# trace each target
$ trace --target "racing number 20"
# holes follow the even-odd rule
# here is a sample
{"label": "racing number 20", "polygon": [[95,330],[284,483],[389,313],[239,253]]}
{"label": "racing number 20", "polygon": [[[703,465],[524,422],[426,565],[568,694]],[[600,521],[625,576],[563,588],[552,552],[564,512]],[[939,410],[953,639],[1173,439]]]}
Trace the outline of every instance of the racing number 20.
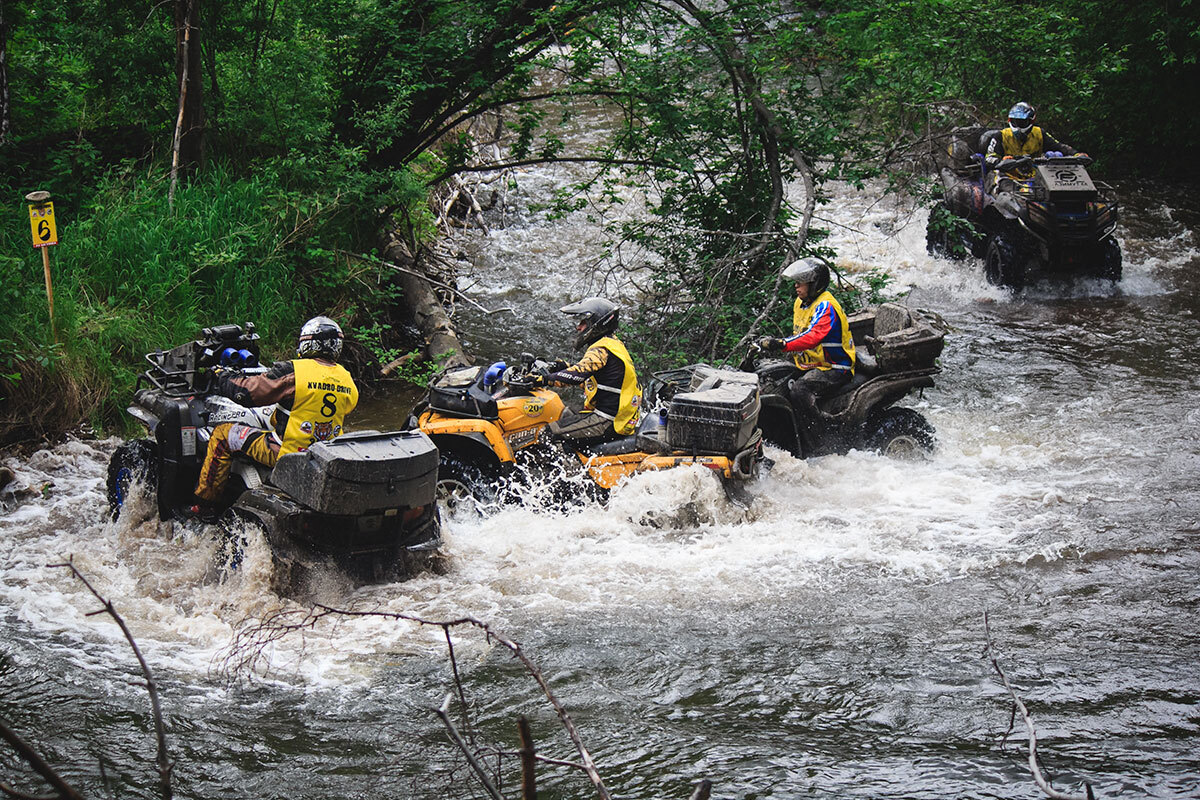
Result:
{"label": "racing number 20", "polygon": [[332,393],[326,393],[323,397],[323,402],[321,410],[322,416],[331,417],[335,415],[337,411],[336,400],[336,395]]}

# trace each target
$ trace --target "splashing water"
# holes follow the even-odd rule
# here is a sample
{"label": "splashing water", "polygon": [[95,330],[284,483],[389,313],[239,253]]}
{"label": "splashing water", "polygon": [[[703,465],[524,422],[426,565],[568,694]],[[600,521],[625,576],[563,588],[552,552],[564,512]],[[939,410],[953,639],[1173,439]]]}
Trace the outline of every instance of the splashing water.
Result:
{"label": "splashing water", "polygon": [[[313,598],[325,604],[445,619],[469,613],[520,639],[570,707],[610,786],[620,796],[681,795],[693,778],[712,777],[720,796],[850,796],[991,797],[1027,797],[1032,788],[1021,760],[995,743],[1007,723],[1007,701],[982,658],[982,611],[987,608],[1007,672],[1032,706],[1043,756],[1060,775],[1060,789],[1086,776],[1100,795],[1185,796],[1200,793],[1195,738],[1200,507],[1195,401],[1200,371],[1195,215],[1134,190],[1120,231],[1127,269],[1119,290],[1089,284],[1011,296],[986,284],[978,261],[950,262],[924,254],[924,212],[842,186],[822,213],[846,274],[876,265],[890,270],[913,304],[939,311],[952,324],[935,389],[909,401],[938,429],[938,449],[928,460],[900,462],[863,452],[800,461],[776,450],[748,511],[727,503],[714,476],[699,467],[636,475],[601,504],[583,499],[565,507],[536,479],[522,492],[523,503],[443,520],[448,570],[400,583],[354,588],[332,579]],[[120,634],[68,571],[49,567],[70,557],[124,616],[159,676],[181,759],[179,796],[200,797],[230,790],[300,798],[347,794],[351,785],[415,796],[442,796],[439,728],[428,712],[450,685],[443,631],[372,617],[328,619],[264,648],[249,684],[227,683],[221,671],[237,633],[273,614],[303,613],[304,606],[269,592],[270,549],[252,529],[240,568],[223,565],[210,529],[152,521],[150,500],[134,498],[121,521],[107,520],[103,484],[106,461],[119,442],[72,440],[7,463],[20,479],[3,497],[0,666],[35,723],[68,755],[86,755],[88,738],[108,741],[124,774],[148,774],[136,757],[145,703]],[[569,332],[553,310],[583,282],[597,232],[581,214],[552,225],[518,214],[510,227],[464,236],[478,259],[479,301],[518,314],[462,316],[468,339],[549,353]],[[542,708],[536,690],[486,639],[455,633],[456,655],[483,730],[507,738],[516,712]],[[590,794],[575,778],[553,777],[553,791],[567,798]],[[53,724],[61,714],[91,721],[67,731]],[[548,192],[564,178],[544,171],[537,178]],[[536,735],[553,741],[552,720],[543,718]]]}

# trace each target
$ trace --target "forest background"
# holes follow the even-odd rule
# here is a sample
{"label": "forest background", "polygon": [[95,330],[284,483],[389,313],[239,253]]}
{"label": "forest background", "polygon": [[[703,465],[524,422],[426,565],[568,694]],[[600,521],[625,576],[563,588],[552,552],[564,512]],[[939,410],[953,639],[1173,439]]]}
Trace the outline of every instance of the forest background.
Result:
{"label": "forest background", "polygon": [[[612,222],[607,260],[617,266],[633,251],[649,277],[631,324],[660,331],[654,362],[725,356],[756,326],[767,301],[784,299],[777,272],[786,259],[812,253],[831,256],[812,221],[826,181],[872,182],[928,199],[932,191],[930,157],[954,125],[999,122],[1013,101],[1029,100],[1053,134],[1090,152],[1105,177],[1197,178],[1197,164],[1186,157],[1198,114],[1192,91],[1200,78],[1200,8],[1191,0],[1126,3],[1033,0],[988,6],[957,0],[799,2],[656,0],[333,0],[321,4],[286,0],[177,0],[156,4],[103,0],[31,4],[0,1],[0,327],[0,444],[57,435],[82,423],[115,430],[145,353],[194,338],[204,325],[255,320],[270,352],[286,352],[302,320],[321,312],[339,319],[369,366],[417,345],[398,311],[405,305],[394,271],[377,260],[383,234],[399,234],[417,260],[435,253],[446,221],[487,195],[482,178],[517,181],[513,168],[567,159],[594,165],[588,180],[563,192],[550,214],[617,203],[621,185],[644,190],[649,212],[637,221]],[[40,258],[31,245],[26,194],[51,191],[62,241],[53,249],[55,325],[49,323]],[[604,120],[605,137],[584,151],[572,150],[557,132],[580,116]],[[886,284],[886,274],[860,278],[867,290]]]}

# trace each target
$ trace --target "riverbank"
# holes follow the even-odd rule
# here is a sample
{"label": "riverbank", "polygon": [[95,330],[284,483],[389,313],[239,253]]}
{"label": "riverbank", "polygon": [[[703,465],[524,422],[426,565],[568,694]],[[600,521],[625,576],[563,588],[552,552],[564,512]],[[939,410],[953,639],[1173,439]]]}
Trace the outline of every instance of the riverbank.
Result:
{"label": "riverbank", "polygon": [[[437,333],[435,354],[454,349],[449,321],[426,310],[413,322],[413,305],[428,309],[432,295],[402,233],[391,235],[383,260],[369,254],[377,246],[373,234],[356,228],[360,210],[344,200],[326,202],[296,196],[261,178],[237,178],[216,167],[178,190],[171,207],[163,182],[129,175],[107,178],[88,197],[69,199],[58,212],[59,244],[51,249],[54,325],[50,324],[48,304],[37,254],[23,239],[19,208],[0,213],[0,252],[24,254],[0,259],[0,298],[10,325],[0,336],[0,446],[56,440],[83,424],[101,432],[126,433],[128,424],[123,412],[145,363],[144,354],[197,338],[205,326],[254,321],[267,358],[289,358],[294,351],[296,334],[304,320],[321,313],[337,319],[347,332],[346,365],[368,393],[379,381],[423,380],[426,373],[424,320],[433,318]],[[407,353],[417,354],[383,378],[380,368]]]}

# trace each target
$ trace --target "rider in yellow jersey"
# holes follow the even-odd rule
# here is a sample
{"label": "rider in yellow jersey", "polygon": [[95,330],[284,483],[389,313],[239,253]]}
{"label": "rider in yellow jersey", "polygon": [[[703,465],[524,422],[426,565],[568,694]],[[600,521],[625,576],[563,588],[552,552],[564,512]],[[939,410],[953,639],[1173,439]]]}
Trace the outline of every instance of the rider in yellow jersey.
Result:
{"label": "rider in yellow jersey", "polygon": [[585,396],[582,414],[567,407],[560,419],[549,426],[550,433],[578,445],[593,444],[631,435],[635,432],[640,414],[641,391],[630,355],[622,342],[612,335],[619,323],[620,306],[604,298],[594,297],[563,307],[560,311],[575,318],[577,334],[574,344],[577,350],[587,350],[578,363],[568,366],[565,361],[556,362],[550,372],[534,376],[534,385],[569,386],[582,386]]}
{"label": "rider in yellow jersey", "polygon": [[813,437],[812,430],[820,412],[817,405],[818,399],[834,394],[853,378],[856,361],[856,353],[846,314],[835,297],[828,290],[830,275],[828,267],[817,258],[809,258],[793,262],[783,272],[784,277],[794,281],[796,297],[793,308],[793,335],[786,338],[764,337],[757,342],[764,351],[784,351],[791,354],[800,374],[790,385],[790,400],[800,416],[803,432]]}
{"label": "rider in yellow jersey", "polygon": [[[1028,156],[1033,158],[1042,157],[1048,152],[1069,156],[1087,156],[1064,143],[1060,142],[1036,124],[1036,109],[1027,103],[1019,102],[1010,109],[1008,116],[1008,126],[997,131],[992,135],[985,146],[985,159],[989,167],[994,168],[1003,160]],[[1021,178],[1032,177],[1032,169],[1017,173],[1010,173],[1010,177]]]}
{"label": "rider in yellow jersey", "polygon": [[[281,455],[304,450],[316,442],[335,438],[343,432],[344,417],[358,404],[358,390],[348,371],[335,361],[341,352],[344,337],[341,328],[330,318],[321,316],[309,320],[302,328],[297,349],[298,359],[276,363],[263,375],[219,375],[215,391],[243,405],[252,407],[276,404],[272,417],[273,431],[266,431],[239,423],[223,423],[213,429],[195,493],[202,504],[213,504],[219,501],[230,471],[233,455],[241,453],[266,466],[273,466]],[[211,509],[199,504],[192,511],[202,516]]]}

